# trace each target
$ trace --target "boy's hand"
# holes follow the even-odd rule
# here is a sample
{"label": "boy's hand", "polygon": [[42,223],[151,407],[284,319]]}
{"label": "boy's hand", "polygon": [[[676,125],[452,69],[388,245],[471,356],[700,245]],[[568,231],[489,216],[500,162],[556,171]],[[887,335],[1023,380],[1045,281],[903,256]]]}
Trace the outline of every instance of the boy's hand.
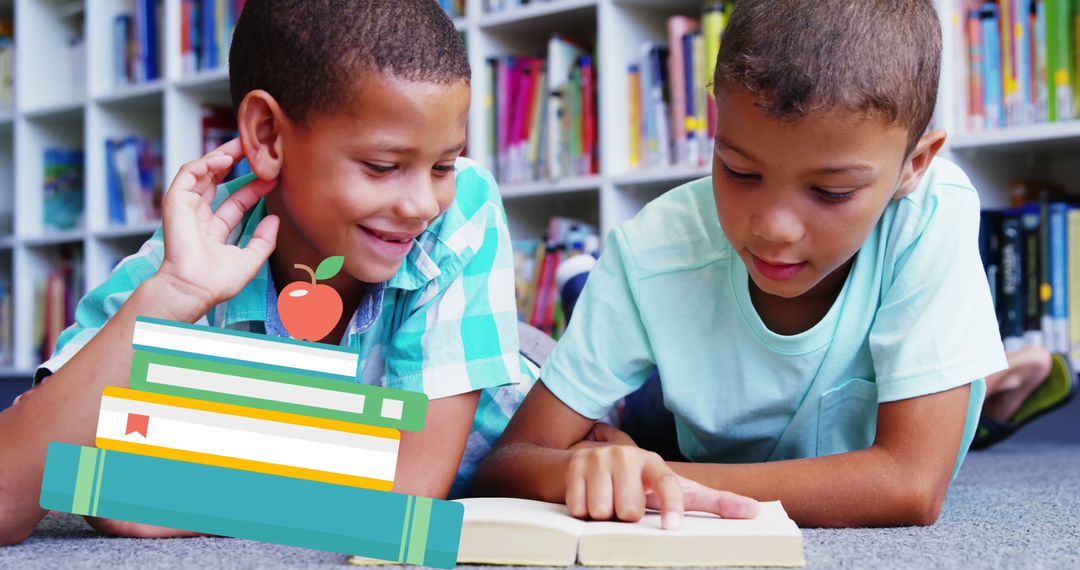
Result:
{"label": "boy's hand", "polygon": [[759,510],[757,502],[752,499],[731,493],[710,488],[677,475],[658,454],[630,445],[594,445],[575,448],[566,475],[566,505],[573,516],[598,520],[617,519],[630,522],[640,520],[646,507],[661,511],[663,528],[671,529],[679,528],[684,510],[708,512],[727,518],[754,518]]}
{"label": "boy's hand", "polygon": [[157,275],[175,292],[184,313],[202,315],[215,305],[233,297],[250,281],[275,248],[279,219],[275,216],[267,216],[260,222],[248,244],[243,248],[225,243],[227,236],[240,222],[244,214],[275,187],[277,181],[258,179],[232,194],[214,211],[210,208],[221,179],[243,156],[239,139],[234,139],[197,160],[183,165],[163,198],[163,230],[165,254]]}

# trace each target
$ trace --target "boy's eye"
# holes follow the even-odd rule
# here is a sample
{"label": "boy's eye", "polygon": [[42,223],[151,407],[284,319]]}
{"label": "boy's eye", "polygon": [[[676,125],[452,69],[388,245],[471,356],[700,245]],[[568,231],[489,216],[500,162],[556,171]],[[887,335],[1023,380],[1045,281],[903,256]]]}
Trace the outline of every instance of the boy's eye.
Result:
{"label": "boy's eye", "polygon": [[378,174],[386,174],[392,172],[396,167],[363,162],[364,166]]}
{"label": "boy's eye", "polygon": [[733,170],[727,165],[723,163],[721,163],[723,173],[730,178],[737,181],[753,181],[761,179],[759,175],[744,173]]}
{"label": "boy's eye", "polygon": [[824,200],[831,202],[842,202],[851,199],[854,195],[856,191],[841,192],[843,193],[833,192],[817,187],[812,187],[811,190]]}
{"label": "boy's eye", "polygon": [[455,172],[456,168],[454,164],[450,164],[446,165],[435,165],[432,169],[441,174],[447,174]]}

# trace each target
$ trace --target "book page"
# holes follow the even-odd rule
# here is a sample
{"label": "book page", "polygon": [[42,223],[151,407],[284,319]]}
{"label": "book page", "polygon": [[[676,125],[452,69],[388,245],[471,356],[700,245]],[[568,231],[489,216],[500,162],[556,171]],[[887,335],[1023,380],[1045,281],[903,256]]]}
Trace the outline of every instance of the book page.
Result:
{"label": "book page", "polygon": [[686,513],[679,530],[662,529],[659,512],[649,511],[639,523],[588,522],[578,545],[578,562],[583,565],[628,566],[797,566],[804,565],[802,535],[796,524],[788,518],[779,502],[761,502],[761,511],[756,519],[726,519],[707,513]]}

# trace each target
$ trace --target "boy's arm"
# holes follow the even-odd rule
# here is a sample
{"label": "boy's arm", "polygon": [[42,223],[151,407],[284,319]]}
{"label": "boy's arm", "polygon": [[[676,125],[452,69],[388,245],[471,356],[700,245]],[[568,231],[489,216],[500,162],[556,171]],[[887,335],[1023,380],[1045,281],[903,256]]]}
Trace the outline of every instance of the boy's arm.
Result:
{"label": "boy's arm", "polygon": [[929,525],[937,520],[958,456],[969,400],[970,384],[943,392],[881,404],[878,411],[876,440],[869,448],[830,456],[755,464],[727,464],[671,463],[675,472],[714,488],[721,488],[763,500],[781,500],[786,510],[801,527],[843,527]]}
{"label": "boy's arm", "polygon": [[[15,405],[0,414],[0,504],[0,544],[16,544],[29,535],[44,513],[38,504],[47,443],[57,441],[93,446],[102,390],[107,385],[126,386],[133,351],[131,346],[135,317],[143,315],[193,323],[221,300],[233,297],[252,277],[274,248],[277,218],[262,221],[248,246],[242,249],[223,242],[246,211],[274,187],[272,181],[256,181],[233,194],[214,212],[210,208],[219,178],[242,156],[239,142],[235,140],[183,167],[170,187],[163,204],[165,254],[159,270],[139,285],[115,313],[101,318],[108,318],[92,338],[44,383],[30,391]],[[103,307],[86,307],[80,302],[79,316],[86,311],[104,311]],[[129,530],[138,531],[143,525],[126,525]]]}
{"label": "boy's arm", "polygon": [[401,432],[401,441],[393,491],[412,495],[443,499],[447,497],[459,464],[452,461],[433,461],[432,458],[445,457],[462,457],[480,396],[479,390],[467,393],[433,400],[429,402],[425,427],[421,432]]}
{"label": "boy's arm", "polygon": [[596,421],[580,415],[560,400],[538,380],[513,417],[494,450],[480,465],[474,477],[473,490],[480,494],[523,497],[565,504],[575,517],[602,520],[614,517],[626,521],[639,521],[647,507],[661,510],[664,528],[678,528],[684,510],[711,512],[729,518],[752,518],[759,512],[755,502],[731,493],[706,487],[676,474],[658,454],[629,445],[629,438],[606,445],[582,441]]}
{"label": "boy's arm", "polygon": [[548,390],[541,379],[537,381],[511,419],[492,452],[479,464],[472,483],[473,492],[484,495],[522,497],[558,503],[564,502],[566,490],[565,480],[572,453],[569,448],[586,436],[595,421],[579,414],[566,405]]}
{"label": "boy's arm", "polygon": [[22,541],[33,529],[45,513],[38,504],[46,449],[49,442],[59,441],[88,446],[94,445],[94,435],[103,387],[111,385],[125,386],[132,357],[131,340],[136,315],[149,315],[178,320],[195,320],[201,315],[192,315],[176,301],[182,298],[165,279],[151,278],[136,290],[116,314],[85,347],[47,381],[29,392],[17,404],[0,414],[0,433],[4,434],[0,447],[0,544],[14,544]]}

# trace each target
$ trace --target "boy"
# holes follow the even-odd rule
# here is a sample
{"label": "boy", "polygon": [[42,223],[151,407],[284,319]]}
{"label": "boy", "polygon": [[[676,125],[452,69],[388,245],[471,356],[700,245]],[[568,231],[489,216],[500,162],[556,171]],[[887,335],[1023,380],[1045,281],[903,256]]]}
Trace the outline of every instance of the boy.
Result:
{"label": "boy", "polygon": [[[493,452],[479,467],[474,483],[478,491],[565,501],[574,516],[637,521],[646,506],[661,508],[665,526],[678,526],[684,508],[735,516],[753,516],[755,505],[715,490],[723,489],[761,500],[779,499],[802,526],[861,526],[929,524],[936,520],[949,483],[971,440],[984,389],[981,378],[1007,366],[977,248],[978,196],[958,167],[935,157],[946,137],[940,130],[924,134],[935,104],[941,52],[941,29],[931,0],[739,0],[721,42],[713,87],[718,111],[713,176],[670,191],[610,235],[563,338]],[[659,371],[665,406],[675,415],[680,450],[692,463],[667,462],[637,447],[622,433],[600,425],[592,437],[616,445],[577,444],[603,412],[643,383],[654,369]]]}
{"label": "boy", "polygon": [[[0,416],[0,543],[16,543],[29,534],[44,513],[37,504],[46,445],[52,440],[92,445],[102,389],[108,385],[127,386],[134,318],[139,314],[284,336],[276,311],[277,290],[302,276],[292,269],[297,262],[314,267],[327,256],[344,255],[344,271],[328,283],[343,297],[345,311],[333,332],[322,341],[354,347],[361,355],[357,381],[425,392],[431,398],[424,431],[402,433],[394,491],[446,498],[459,466],[474,417],[497,418],[499,406],[477,410],[481,389],[516,382],[520,371],[510,242],[497,189],[489,173],[459,155],[465,145],[470,71],[463,43],[448,17],[430,0],[371,0],[333,3],[304,0],[248,0],[238,22],[230,56],[230,83],[241,137],[181,169],[165,196],[163,228],[78,305],[76,324],[62,334],[56,354],[38,372],[53,376]],[[94,519],[91,524],[107,533],[135,536],[177,536],[189,533]],[[245,156],[258,180],[215,187],[220,177]]]}

